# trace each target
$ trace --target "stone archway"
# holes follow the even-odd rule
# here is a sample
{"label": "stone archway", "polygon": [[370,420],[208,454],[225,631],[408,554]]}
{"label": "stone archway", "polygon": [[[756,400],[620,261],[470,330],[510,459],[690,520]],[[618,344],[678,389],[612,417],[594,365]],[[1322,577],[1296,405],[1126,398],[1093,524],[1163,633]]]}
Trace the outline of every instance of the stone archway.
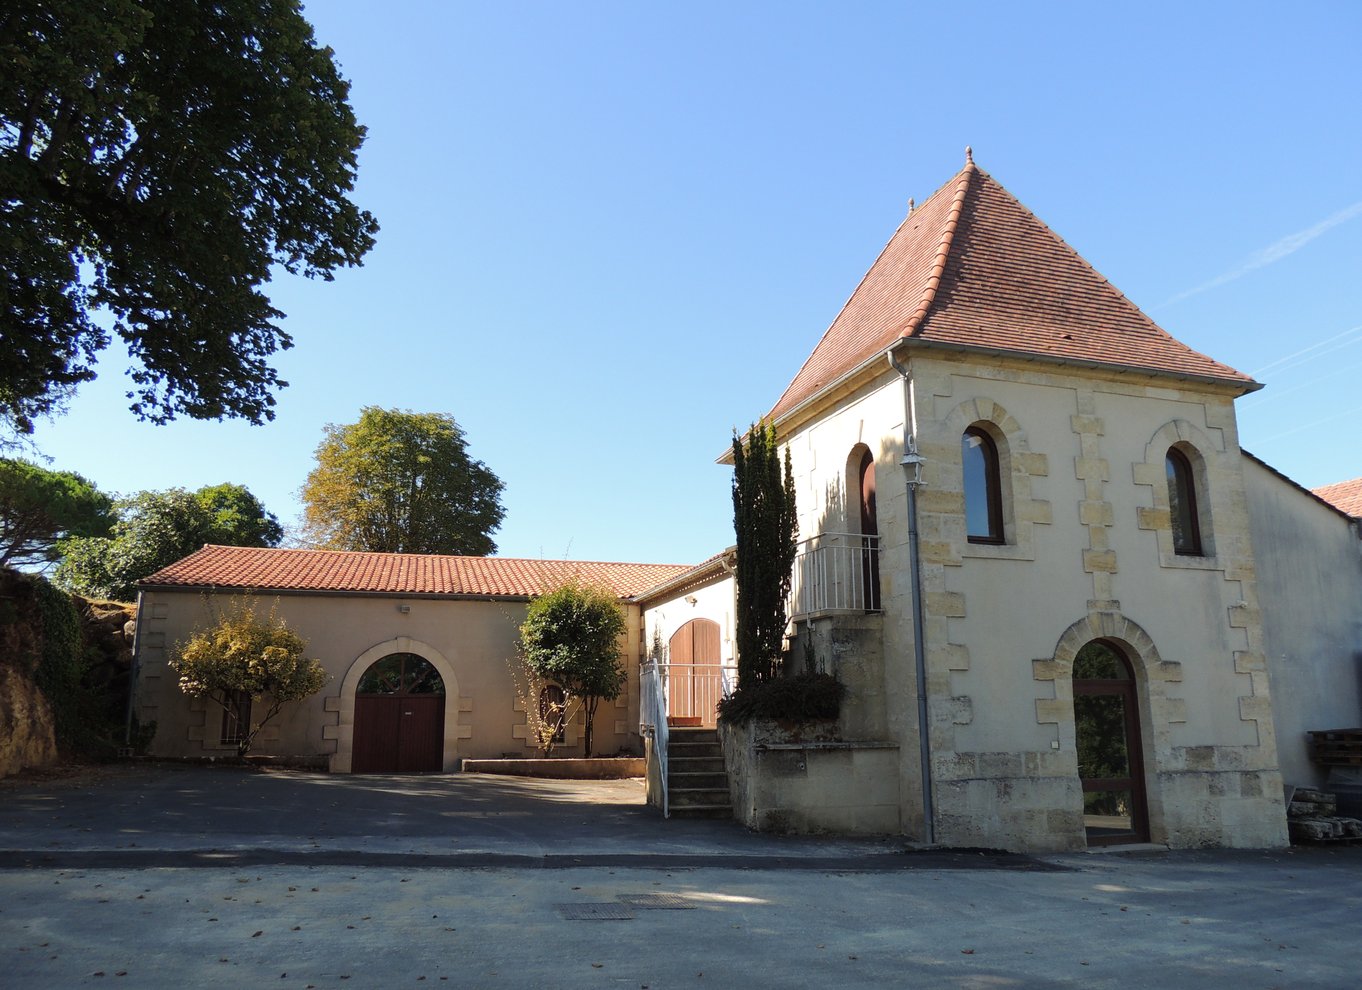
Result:
{"label": "stone archway", "polygon": [[[1148,839],[1160,843],[1167,833],[1163,796],[1159,783],[1159,769],[1170,761],[1166,742],[1171,724],[1186,722],[1186,701],[1174,695],[1183,679],[1182,664],[1162,658],[1151,637],[1136,623],[1118,612],[1094,612],[1069,626],[1059,638],[1052,656],[1033,661],[1033,678],[1042,685],[1042,696],[1036,699],[1036,721],[1056,727],[1055,744],[1062,754],[1073,754],[1069,771],[1072,775],[1071,800],[1074,808],[1081,807],[1083,790],[1077,764],[1078,743],[1075,721],[1074,664],[1085,647],[1094,642],[1103,642],[1116,650],[1129,669],[1133,704],[1131,735],[1139,739]],[[1072,840],[1081,847],[1086,836],[1075,835]]]}
{"label": "stone archway", "polygon": [[458,679],[451,664],[439,651],[423,642],[403,636],[375,645],[356,658],[345,674],[335,706],[338,716],[337,725],[329,729],[327,736],[337,739],[337,750],[331,759],[331,772],[350,773],[353,767],[356,696],[361,680],[374,664],[386,657],[397,654],[410,654],[428,661],[444,684],[444,703],[440,768],[447,773],[457,766],[457,740],[466,733],[460,732]]}
{"label": "stone archway", "polygon": [[1094,640],[1082,647],[1074,662],[1072,676],[1076,753],[1083,804],[1082,814],[1088,846],[1148,841],[1149,834],[1144,767],[1144,749],[1140,729],[1138,694],[1132,666],[1119,645],[1107,640]]}

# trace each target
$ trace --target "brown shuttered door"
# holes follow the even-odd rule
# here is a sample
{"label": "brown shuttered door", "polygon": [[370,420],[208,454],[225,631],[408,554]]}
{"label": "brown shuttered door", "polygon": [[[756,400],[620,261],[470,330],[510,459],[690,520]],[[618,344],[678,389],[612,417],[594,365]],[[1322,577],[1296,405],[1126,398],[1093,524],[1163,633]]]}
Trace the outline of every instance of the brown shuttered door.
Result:
{"label": "brown shuttered door", "polygon": [[[679,717],[699,717],[706,726],[714,725],[720,691],[719,670],[717,666],[720,662],[720,626],[708,619],[696,619],[688,622],[675,633],[669,642],[669,715]],[[696,664],[704,665],[697,670],[690,666]]]}

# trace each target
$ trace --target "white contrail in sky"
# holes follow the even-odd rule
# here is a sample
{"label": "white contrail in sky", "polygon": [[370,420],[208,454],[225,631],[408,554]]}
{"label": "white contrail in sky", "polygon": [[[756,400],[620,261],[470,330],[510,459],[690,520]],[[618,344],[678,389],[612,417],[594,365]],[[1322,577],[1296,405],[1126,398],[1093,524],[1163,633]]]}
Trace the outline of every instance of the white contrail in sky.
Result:
{"label": "white contrail in sky", "polygon": [[1222,285],[1281,260],[1297,251],[1332,228],[1362,214],[1362,200],[1305,229],[1287,236],[1253,254],[1239,266],[1204,283],[1179,293],[1163,303],[1158,308],[1170,305],[1192,296]]}

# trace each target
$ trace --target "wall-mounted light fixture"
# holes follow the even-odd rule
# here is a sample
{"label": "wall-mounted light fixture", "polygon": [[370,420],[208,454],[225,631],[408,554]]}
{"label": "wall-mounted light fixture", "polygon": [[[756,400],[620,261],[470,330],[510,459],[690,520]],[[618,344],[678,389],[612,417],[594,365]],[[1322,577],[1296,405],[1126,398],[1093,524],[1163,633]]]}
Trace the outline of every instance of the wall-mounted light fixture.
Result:
{"label": "wall-mounted light fixture", "polygon": [[397,606],[400,613],[406,614],[411,611],[411,606],[406,603],[401,603]]}

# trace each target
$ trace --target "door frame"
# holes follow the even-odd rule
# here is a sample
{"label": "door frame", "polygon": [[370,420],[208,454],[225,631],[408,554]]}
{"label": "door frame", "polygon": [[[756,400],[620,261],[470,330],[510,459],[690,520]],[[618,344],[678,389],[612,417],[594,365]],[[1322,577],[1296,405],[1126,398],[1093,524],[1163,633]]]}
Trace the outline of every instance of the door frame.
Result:
{"label": "door frame", "polygon": [[[1136,678],[1137,668],[1118,643],[1099,638],[1091,641],[1101,644],[1113,653],[1126,670],[1127,679],[1087,678],[1071,677],[1073,696],[1117,696],[1123,699],[1123,718],[1125,729],[1128,777],[1106,778],[1079,778],[1081,792],[1128,791],[1131,795],[1131,832],[1110,835],[1092,836],[1084,829],[1086,844],[1092,846],[1145,843],[1150,840],[1147,785],[1144,770],[1144,746],[1141,726],[1139,693]],[[1078,724],[1075,716],[1075,746],[1078,742]]]}
{"label": "door frame", "polygon": [[337,725],[324,727],[323,737],[336,740],[336,752],[331,756],[330,771],[334,773],[351,773],[352,769],[356,690],[362,677],[372,664],[392,653],[410,653],[422,657],[434,666],[445,684],[445,704],[443,732],[442,772],[451,772],[458,767],[458,740],[471,734],[459,722],[459,684],[453,666],[440,651],[423,642],[403,635],[372,646],[355,659],[348,668],[340,686],[339,697],[326,698],[326,711],[337,711]]}

